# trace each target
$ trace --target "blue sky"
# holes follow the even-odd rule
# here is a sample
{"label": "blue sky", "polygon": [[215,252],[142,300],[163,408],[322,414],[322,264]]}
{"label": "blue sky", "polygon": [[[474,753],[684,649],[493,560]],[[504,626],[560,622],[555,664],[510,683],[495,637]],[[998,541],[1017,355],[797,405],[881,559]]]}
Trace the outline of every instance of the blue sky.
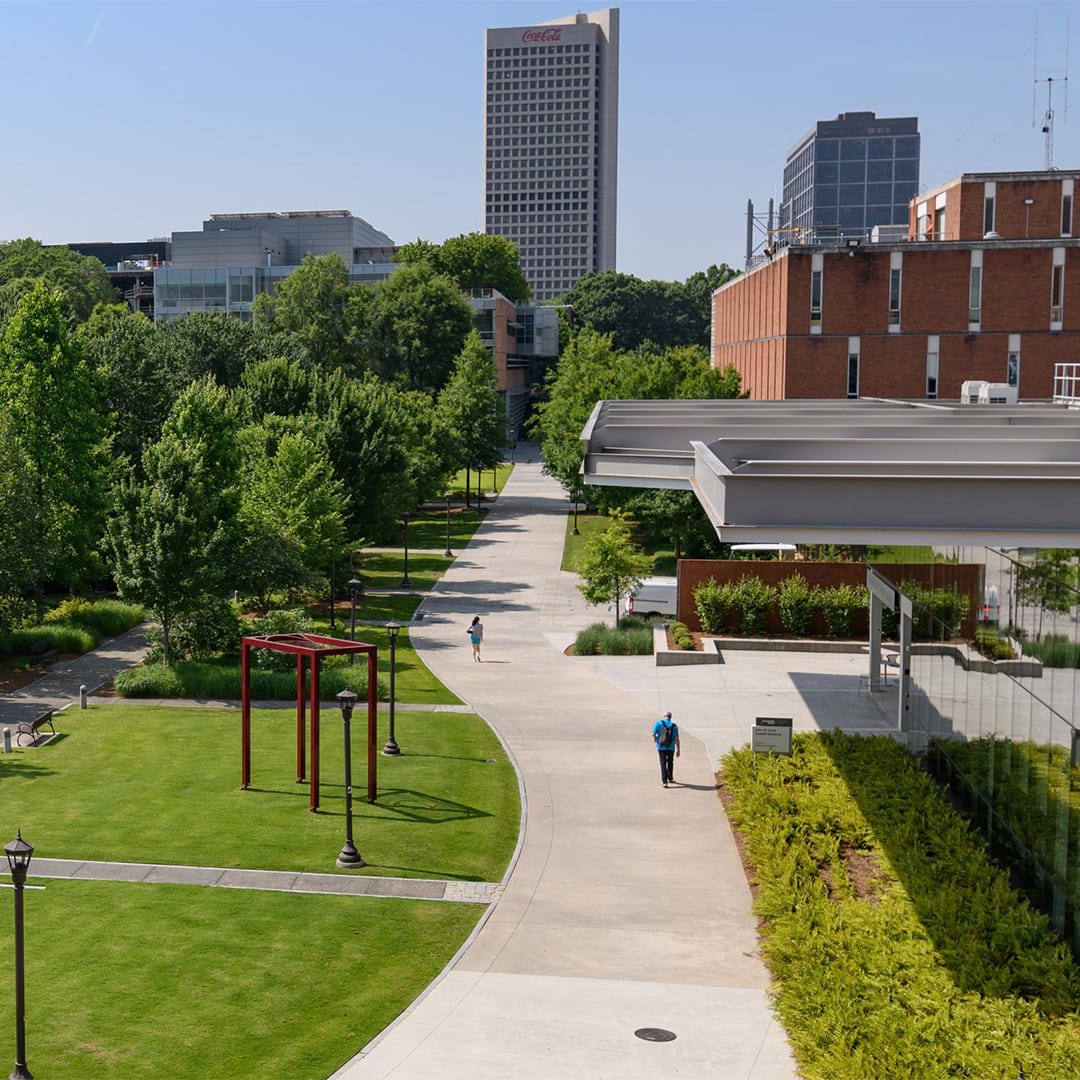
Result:
{"label": "blue sky", "polygon": [[[6,106],[0,174],[0,240],[30,235],[45,241],[137,240],[198,227],[211,212],[347,208],[403,243],[419,236],[434,241],[481,228],[481,64],[484,27],[528,24],[602,6],[528,0],[497,3],[456,0],[221,2],[0,2],[0,94]],[[1080,38],[1080,3],[968,2],[748,3],[623,0],[622,10],[618,269],[644,277],[680,280],[714,262],[743,263],[746,198],[762,208],[779,187],[785,154],[814,121],[857,110],[920,117],[924,190],[966,171],[1042,169],[1044,136],[1031,124],[1037,16],[1039,77],[1065,75],[1065,19]],[[1060,82],[1056,84],[1055,165],[1080,168],[1080,100],[1067,124]],[[1038,121],[1045,106],[1045,86],[1039,86]]]}

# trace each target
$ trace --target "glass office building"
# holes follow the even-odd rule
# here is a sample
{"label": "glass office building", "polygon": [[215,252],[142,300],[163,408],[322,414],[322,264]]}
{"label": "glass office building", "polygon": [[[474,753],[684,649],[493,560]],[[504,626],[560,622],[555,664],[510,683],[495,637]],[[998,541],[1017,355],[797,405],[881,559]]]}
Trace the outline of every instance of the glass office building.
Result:
{"label": "glass office building", "polygon": [[485,232],[510,238],[518,247],[522,269],[538,301],[550,300],[566,292],[587,272],[615,269],[616,220],[619,23],[617,8],[531,26],[485,30],[483,195]]}
{"label": "glass office building", "polygon": [[872,112],[841,113],[834,121],[820,121],[790,150],[784,170],[783,197],[780,214],[781,242],[796,244],[827,242],[851,237],[864,238],[877,226],[907,227],[909,199],[919,191],[920,140],[917,117],[879,118]]}

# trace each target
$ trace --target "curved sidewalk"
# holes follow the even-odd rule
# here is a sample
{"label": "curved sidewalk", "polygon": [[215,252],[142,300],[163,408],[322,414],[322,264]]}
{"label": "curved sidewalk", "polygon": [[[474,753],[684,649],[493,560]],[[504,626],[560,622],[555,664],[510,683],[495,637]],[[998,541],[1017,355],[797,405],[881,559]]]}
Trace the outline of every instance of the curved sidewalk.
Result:
{"label": "curved sidewalk", "polygon": [[[411,642],[439,678],[492,723],[516,759],[527,799],[524,841],[501,898],[456,962],[398,1022],[334,1076],[340,1080],[474,1078],[608,1077],[623,1080],[671,1076],[732,1080],[792,1080],[797,1074],[784,1037],[768,1006],[768,975],[758,955],[749,892],[715,788],[712,760],[704,744],[684,726],[674,788],[662,788],[649,729],[656,716],[640,700],[561,652],[576,630],[602,616],[582,603],[574,576],[559,571],[568,503],[560,487],[519,456],[518,467],[484,524],[424,605],[425,619],[411,629]],[[474,613],[485,623],[484,663],[472,663],[464,630]],[[678,1037],[666,1043],[643,1041],[633,1034],[641,1028],[666,1028]]]}

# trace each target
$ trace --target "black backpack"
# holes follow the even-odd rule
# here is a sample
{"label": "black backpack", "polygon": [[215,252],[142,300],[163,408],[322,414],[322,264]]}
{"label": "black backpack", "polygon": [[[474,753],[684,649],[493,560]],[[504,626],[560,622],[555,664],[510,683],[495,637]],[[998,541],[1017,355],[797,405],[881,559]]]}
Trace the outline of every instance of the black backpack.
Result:
{"label": "black backpack", "polygon": [[661,728],[658,734],[657,744],[660,749],[670,749],[674,742],[674,737],[675,725],[670,721],[661,720]]}

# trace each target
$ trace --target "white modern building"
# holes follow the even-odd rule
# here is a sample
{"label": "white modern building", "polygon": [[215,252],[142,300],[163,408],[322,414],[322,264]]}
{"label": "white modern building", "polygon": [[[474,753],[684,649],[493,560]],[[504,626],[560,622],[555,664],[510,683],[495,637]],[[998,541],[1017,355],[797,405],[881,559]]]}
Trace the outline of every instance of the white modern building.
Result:
{"label": "white modern building", "polygon": [[538,301],[550,300],[567,291],[586,272],[615,269],[616,242],[619,11],[615,8],[534,25],[485,30],[484,51],[484,227],[486,233],[504,236],[518,245],[523,270]]}

